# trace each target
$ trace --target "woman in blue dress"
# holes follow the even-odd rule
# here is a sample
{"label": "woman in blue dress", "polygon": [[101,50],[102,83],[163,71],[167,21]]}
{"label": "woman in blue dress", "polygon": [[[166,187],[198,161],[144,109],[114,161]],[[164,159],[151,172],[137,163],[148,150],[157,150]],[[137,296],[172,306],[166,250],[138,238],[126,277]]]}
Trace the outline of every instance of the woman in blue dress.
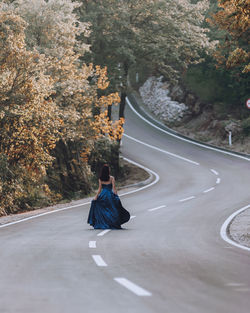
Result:
{"label": "woman in blue dress", "polygon": [[97,193],[95,197],[92,201],[87,222],[91,225],[96,229],[121,229],[121,225],[126,222],[130,219],[130,215],[128,211],[123,208],[115,186],[115,181],[114,177],[110,175],[110,171],[109,167],[106,163],[102,168],[99,178],[99,187]]}

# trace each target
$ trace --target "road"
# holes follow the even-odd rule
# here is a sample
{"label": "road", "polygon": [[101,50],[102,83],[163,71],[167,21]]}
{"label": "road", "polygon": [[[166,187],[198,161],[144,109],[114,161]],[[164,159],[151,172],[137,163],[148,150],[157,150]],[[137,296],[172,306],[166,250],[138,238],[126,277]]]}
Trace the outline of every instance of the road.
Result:
{"label": "road", "polygon": [[220,235],[221,226],[232,213],[250,203],[250,162],[241,158],[204,148],[171,136],[146,123],[127,106],[125,129],[126,135],[123,139],[122,152],[124,156],[152,170],[155,174],[155,183],[137,192],[121,196],[124,207],[128,209],[133,217],[123,230],[101,231],[92,229],[86,224],[89,204],[32,219],[0,229],[0,309],[1,313],[149,313],[248,313],[250,306],[250,252],[231,245],[223,240]]}

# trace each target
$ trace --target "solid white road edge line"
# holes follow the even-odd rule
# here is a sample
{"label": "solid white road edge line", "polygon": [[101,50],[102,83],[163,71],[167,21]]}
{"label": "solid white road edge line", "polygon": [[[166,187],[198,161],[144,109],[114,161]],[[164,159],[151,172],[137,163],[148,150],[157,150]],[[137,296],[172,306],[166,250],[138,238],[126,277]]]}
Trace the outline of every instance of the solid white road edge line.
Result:
{"label": "solid white road edge line", "polygon": [[102,267],[106,267],[107,265],[103,259],[100,255],[92,255],[92,257],[97,265],[98,266]]}
{"label": "solid white road edge line", "polygon": [[89,241],[89,248],[96,248],[96,241]]}
{"label": "solid white road edge line", "polygon": [[182,160],[188,162],[192,164],[199,165],[200,165],[199,163],[183,157],[181,156],[167,151],[159,148],[155,146],[151,145],[139,140],[124,133],[123,136],[124,136],[134,141],[151,148],[152,149],[159,151],[166,154]]}
{"label": "solid white road edge line", "polygon": [[114,280],[132,292],[138,296],[150,296],[153,294],[148,291],[137,285],[125,278],[119,277],[115,278],[114,279]]}
{"label": "solid white road edge line", "polygon": [[150,187],[157,183],[160,179],[160,177],[157,173],[142,165],[138,163],[127,158],[123,157],[124,160],[129,162],[149,172],[155,176],[155,180],[149,184],[145,186],[138,188],[138,189],[127,192],[124,193],[119,196],[122,196],[134,193]]}
{"label": "solid white road edge line", "polygon": [[166,205],[163,205],[161,206],[149,209],[147,210],[149,211],[153,211],[166,207]]}
{"label": "solid white road edge line", "polygon": [[203,192],[203,193],[207,193],[215,189],[215,187],[213,187],[208,189],[204,191]]}
{"label": "solid white road edge line", "polygon": [[199,143],[179,136],[174,134],[159,127],[149,121],[145,118],[139,113],[135,110],[128,98],[126,98],[126,100],[129,106],[134,113],[147,123],[154,127],[155,128],[173,137],[178,138],[178,139],[195,145],[211,150],[225,154],[239,158],[243,159],[250,162],[250,158],[249,158],[239,155],[226,151],[221,150],[213,147],[207,146],[204,144]]}
{"label": "solid white road edge line", "polygon": [[16,221],[8,223],[1,225],[0,224],[0,228],[3,228],[12,225],[20,223],[28,220],[35,219],[35,218],[47,215],[59,212],[73,208],[89,204],[92,202],[87,202],[85,203],[84,203],[72,206],[66,207],[59,209],[54,210],[52,211],[46,212],[29,217],[21,219],[21,220]]}
{"label": "solid white road edge line", "polygon": [[[0,229],[6,227],[23,222],[37,218],[43,216],[47,215],[52,214],[66,210],[82,206],[91,204],[91,200],[87,202],[83,203],[58,209],[52,211],[46,212],[29,217],[21,219],[17,221],[12,222],[1,225],[0,224]],[[135,190],[124,193],[119,196],[121,196],[128,195],[150,187],[158,182],[160,178],[158,174],[157,173],[142,165],[127,158],[125,158],[123,159],[131,163],[140,167],[149,172],[155,176],[155,180],[149,184],[145,186],[139,188]]]}
{"label": "solid white road edge line", "polygon": [[190,197],[183,199],[179,200],[179,202],[182,202],[190,200],[195,198],[195,196],[190,196]]}
{"label": "solid white road edge line", "polygon": [[250,251],[250,248],[245,246],[241,245],[234,241],[229,238],[227,233],[228,227],[234,218],[239,214],[249,208],[250,208],[250,204],[238,210],[229,216],[225,222],[223,224],[220,230],[220,235],[222,239],[230,244],[242,249],[249,251]]}
{"label": "solid white road edge line", "polygon": [[97,234],[97,236],[103,236],[107,233],[111,231],[111,229],[107,229]]}

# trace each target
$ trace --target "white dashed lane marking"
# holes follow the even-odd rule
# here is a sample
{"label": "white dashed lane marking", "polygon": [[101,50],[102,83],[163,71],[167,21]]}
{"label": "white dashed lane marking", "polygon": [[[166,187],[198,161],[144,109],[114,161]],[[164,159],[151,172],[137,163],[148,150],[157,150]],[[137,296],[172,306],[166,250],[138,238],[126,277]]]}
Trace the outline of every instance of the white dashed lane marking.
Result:
{"label": "white dashed lane marking", "polygon": [[241,283],[227,283],[226,286],[231,287],[238,287],[245,286],[245,284]]}
{"label": "white dashed lane marking", "polygon": [[114,278],[114,280],[132,292],[138,296],[151,296],[152,294],[148,291],[139,286],[125,278],[117,277],[119,278]]}
{"label": "white dashed lane marking", "polygon": [[89,241],[89,248],[96,248],[96,241]]}
{"label": "white dashed lane marking", "polygon": [[97,234],[97,236],[103,236],[107,233],[111,231],[111,229],[107,229]]}
{"label": "white dashed lane marking", "polygon": [[229,283],[225,284],[226,287],[230,287],[234,290],[238,292],[249,292],[250,290],[246,284],[242,283],[237,283],[231,282],[233,283]]}
{"label": "white dashed lane marking", "polygon": [[217,177],[216,184],[218,184],[222,181],[220,180],[222,179],[218,178]]}
{"label": "white dashed lane marking", "polygon": [[92,255],[92,256],[94,260],[97,265],[98,266],[102,267],[106,267],[107,265],[103,259],[100,255]]}
{"label": "white dashed lane marking", "polygon": [[151,212],[152,211],[158,210],[162,208],[166,207],[166,205],[163,205],[161,206],[149,209],[147,210]]}
{"label": "white dashed lane marking", "polygon": [[203,192],[203,193],[207,193],[215,189],[214,187],[208,189],[204,191]]}
{"label": "white dashed lane marking", "polygon": [[190,197],[179,200],[179,202],[183,202],[194,199],[196,197],[194,196],[190,196]]}
{"label": "white dashed lane marking", "polygon": [[212,172],[216,175],[218,176],[219,174],[216,170],[212,169],[211,168],[211,172]]}
{"label": "white dashed lane marking", "polygon": [[250,288],[236,288],[235,291],[242,292],[249,292],[250,290]]}

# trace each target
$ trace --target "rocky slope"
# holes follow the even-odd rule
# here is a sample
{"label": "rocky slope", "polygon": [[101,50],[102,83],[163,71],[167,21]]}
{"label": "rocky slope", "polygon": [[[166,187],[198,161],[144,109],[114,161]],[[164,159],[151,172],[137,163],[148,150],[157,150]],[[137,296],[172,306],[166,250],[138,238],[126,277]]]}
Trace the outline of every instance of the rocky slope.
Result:
{"label": "rocky slope", "polygon": [[[139,90],[140,96],[144,104],[153,114],[156,117],[166,125],[186,136],[209,144],[225,148],[241,153],[250,154],[250,137],[245,135],[241,126],[241,121],[235,119],[231,116],[226,115],[224,116],[218,114],[214,109],[213,105],[202,103],[196,95],[184,90],[179,86],[171,87],[168,82],[163,82],[161,77],[150,77]],[[229,134],[231,132],[232,145],[229,144]]]}

